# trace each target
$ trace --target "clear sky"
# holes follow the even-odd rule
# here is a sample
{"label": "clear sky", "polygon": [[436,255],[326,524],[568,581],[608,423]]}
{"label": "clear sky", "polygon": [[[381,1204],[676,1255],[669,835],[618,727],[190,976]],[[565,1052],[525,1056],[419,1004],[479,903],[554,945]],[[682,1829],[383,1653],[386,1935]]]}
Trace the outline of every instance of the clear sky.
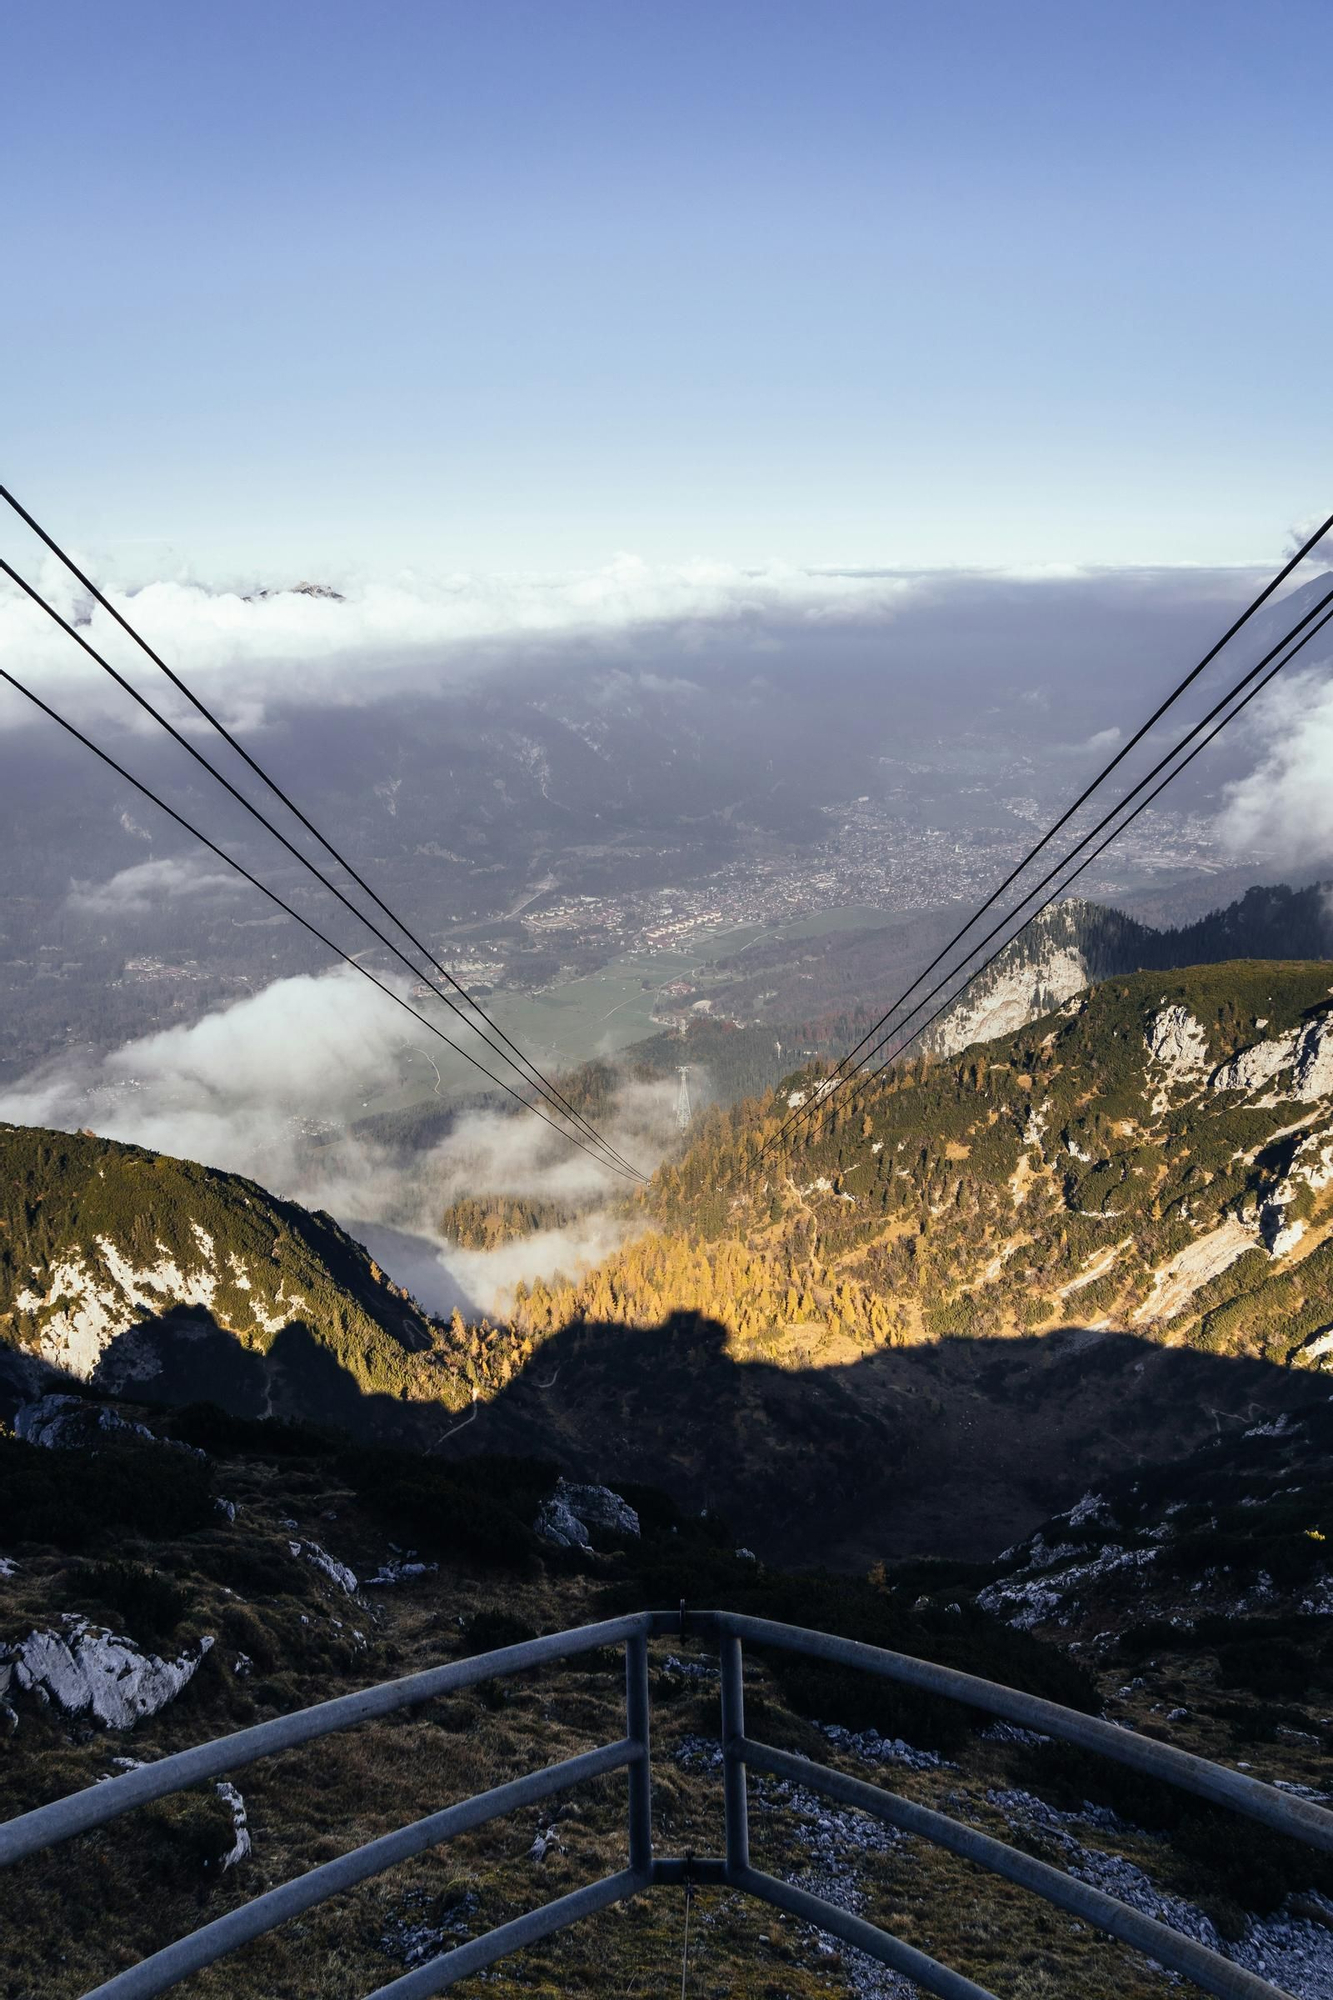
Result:
{"label": "clear sky", "polygon": [[1333,15],[1327,0],[960,0],[226,0],[23,0],[7,14],[0,95],[2,476],[54,526],[133,574],[322,574],[348,566],[566,570],[632,551],[649,561],[877,565],[1271,561],[1291,524],[1333,506],[1328,335],[1333,302],[1327,246]]}

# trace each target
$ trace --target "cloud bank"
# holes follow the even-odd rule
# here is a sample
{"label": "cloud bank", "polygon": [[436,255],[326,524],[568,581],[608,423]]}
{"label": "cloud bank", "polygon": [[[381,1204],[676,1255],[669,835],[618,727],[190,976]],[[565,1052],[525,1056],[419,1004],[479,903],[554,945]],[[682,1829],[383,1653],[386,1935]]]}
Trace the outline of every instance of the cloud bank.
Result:
{"label": "cloud bank", "polygon": [[1226,789],[1217,831],[1233,852],[1264,851],[1283,867],[1291,870],[1316,868],[1333,860],[1333,682],[1326,671],[1313,670],[1287,681],[1277,681],[1266,693],[1252,731],[1260,743],[1260,759],[1252,771]]}
{"label": "cloud bank", "polygon": [[[910,577],[828,575],[779,566],[757,572],[709,562],[662,568],[624,554],[599,570],[563,576],[408,576],[390,581],[340,579],[341,600],[282,589],[261,595],[176,581],[153,581],[134,591],[107,589],[108,597],[170,663],[209,699],[220,701],[233,726],[258,726],[268,704],[332,700],[358,702],[410,688],[437,689],[441,680],[483,667],[488,646],[545,644],[579,635],[595,643],[640,627],[718,621],[881,616],[915,587]],[[150,720],[133,717],[107,677],[34,605],[6,582],[0,589],[0,649],[22,664],[25,677],[43,693],[72,688],[135,728],[152,728]],[[182,724],[192,715],[110,619],[48,560],[33,581],[98,651],[131,676]],[[25,714],[19,696],[3,695],[0,724]]]}
{"label": "cloud bank", "polygon": [[121,870],[102,883],[75,882],[66,900],[70,909],[84,915],[109,918],[147,914],[164,903],[236,889],[237,877],[200,858],[181,857],[144,862]]}
{"label": "cloud bank", "polygon": [[[518,1280],[576,1274],[611,1251],[626,1229],[612,1206],[628,1185],[531,1116],[465,1112],[438,1143],[407,1158],[391,1146],[347,1129],[396,1075],[403,1052],[425,1038],[355,974],[344,966],[324,976],[287,978],[199,1020],[140,1038],[102,1055],[59,1056],[0,1095],[0,1120],[65,1130],[81,1129],[246,1175],[279,1193],[334,1214],[372,1247],[395,1277],[395,1234],[403,1266],[427,1309],[449,1309],[462,1294],[482,1309],[497,1310]],[[437,1226],[447,1204],[463,1195],[526,1194],[585,1211],[570,1229],[540,1233],[492,1253],[464,1252],[445,1242]],[[627,1085],[601,1127],[616,1148],[649,1167],[661,1157],[672,1128],[672,1085]]]}
{"label": "cloud bank", "polygon": [[[890,625],[905,612],[973,606],[978,595],[1012,623],[1015,593],[1072,594],[1071,616],[1087,619],[1114,600],[1126,616],[1176,602],[1228,608],[1253,586],[1249,571],[913,573],[886,570],[814,571],[776,564],[752,570],[710,561],[663,567],[626,553],[596,570],[562,575],[405,575],[390,579],[336,577],[341,600],[284,588],[257,595],[250,584],[222,589],[191,581],[157,580],[107,593],[147,639],[236,729],[258,729],[275,706],[370,703],[403,692],[432,693],[487,672],[498,660],[538,662],[575,644],[608,657],[647,633],[658,635],[640,665],[668,685],[679,666],[720,630],[745,637],[761,655],[777,633],[813,636],[837,627]],[[134,731],[154,727],[35,605],[6,583],[0,586],[0,648],[46,697],[74,697],[81,717],[105,716]],[[198,718],[114,624],[48,558],[33,580],[94,645],[187,729],[199,727]],[[31,719],[20,697],[0,688],[0,728]]]}

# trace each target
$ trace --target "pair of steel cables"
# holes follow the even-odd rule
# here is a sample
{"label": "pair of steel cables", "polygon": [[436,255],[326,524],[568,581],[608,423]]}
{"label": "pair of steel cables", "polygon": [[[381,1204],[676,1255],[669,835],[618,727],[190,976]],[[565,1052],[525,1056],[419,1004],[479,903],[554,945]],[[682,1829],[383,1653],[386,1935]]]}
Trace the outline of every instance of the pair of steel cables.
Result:
{"label": "pair of steel cables", "polygon": [[[956,1003],[968,986],[1012,945],[1254,699],[1333,619],[1333,585],[1321,592],[1287,630],[1169,750],[1002,915],[986,934],[953,956],[988,912],[996,909],[1039,857],[1333,528],[1333,514],[1316,529],[1194,667],[1182,679],[939,952],[772,1134],[758,1153],[755,1164],[791,1144],[799,1129],[837,1100],[845,1106],[895,1061]],[[911,997],[943,966],[940,979],[914,1002]],[[933,1011],[919,1018],[938,999]]]}
{"label": "pair of steel cables", "polygon": [[[0,558],[0,570],[326,891],[361,923],[381,945],[516,1077],[517,1083],[502,1075],[439,1026],[216,842],[8,669],[0,666],[0,678],[353,970],[366,979],[502,1091],[608,1170],[641,1185],[648,1178],[605,1139],[559,1088],[521,1050],[214,713],[7,488],[0,486],[0,498],[7,504],[233,752],[386,920],[388,932],[304,851],[26,579],[7,561]],[[390,933],[396,932],[416,958]]]}

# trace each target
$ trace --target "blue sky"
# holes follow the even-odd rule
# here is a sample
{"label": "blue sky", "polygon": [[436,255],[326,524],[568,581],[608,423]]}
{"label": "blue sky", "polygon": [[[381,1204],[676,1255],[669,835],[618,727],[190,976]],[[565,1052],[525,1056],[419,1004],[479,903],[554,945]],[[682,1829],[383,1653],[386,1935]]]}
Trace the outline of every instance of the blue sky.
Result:
{"label": "blue sky", "polygon": [[127,574],[264,575],[579,568],[631,550],[648,561],[876,565],[1240,562],[1275,558],[1290,525],[1332,505],[1327,337],[1333,299],[1326,233],[1333,12],[1324,0],[915,5],[858,1],[386,0],[386,4],[31,0],[8,15],[0,111],[4,262],[2,476],[53,525]]}

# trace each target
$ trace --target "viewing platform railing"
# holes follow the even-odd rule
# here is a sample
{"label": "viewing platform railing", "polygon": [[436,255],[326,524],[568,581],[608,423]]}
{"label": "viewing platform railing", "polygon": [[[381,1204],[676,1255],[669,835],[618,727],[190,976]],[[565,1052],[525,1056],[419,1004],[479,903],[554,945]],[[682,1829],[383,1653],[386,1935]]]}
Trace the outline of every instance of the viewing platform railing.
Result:
{"label": "viewing platform railing", "polygon": [[[1326,1852],[1333,1852],[1333,1814],[1309,1801],[1133,1731],[953,1669],[832,1635],[726,1612],[639,1612],[467,1658],[323,1703],[175,1754],[36,1809],[0,1826],[0,1865],[11,1864],[157,1799],[338,1731],[474,1685],[624,1644],[627,1724],[622,1739],[462,1801],[321,1865],[233,1909],[92,1990],[84,2000],[147,2000],[297,1915],[401,1862],[482,1824],[619,1769],[628,1771],[627,1866],[444,1953],[375,1990],[368,2000],[422,2000],[601,1909],[664,1883],[726,1884],[772,1904],[891,1967],[942,2000],[994,2000],[987,1990],[870,1922],[752,1866],[749,1850],[747,1768],[789,1779],[967,1859],[1080,1918],[1224,2000],[1279,2000],[1279,1989],[1192,1939],[1067,1873],[929,1807],[747,1737],[744,1722],[742,1641],[860,1670],[961,1703],[1129,1766]],[[662,1857],[653,1852],[650,1767],[648,1643],[652,1637],[715,1639],[720,1652],[725,1853],[711,1857]]]}

